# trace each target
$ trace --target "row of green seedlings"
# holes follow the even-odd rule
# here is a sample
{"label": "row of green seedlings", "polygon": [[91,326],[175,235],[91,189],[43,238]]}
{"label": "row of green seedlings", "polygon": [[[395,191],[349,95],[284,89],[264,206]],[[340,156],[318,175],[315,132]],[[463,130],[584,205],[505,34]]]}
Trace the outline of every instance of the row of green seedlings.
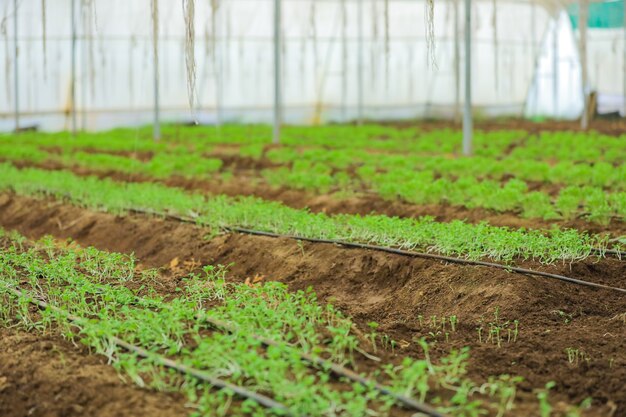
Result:
{"label": "row of green seedlings", "polygon": [[431,315],[429,319],[425,321],[424,316],[420,314],[418,317],[418,322],[422,329],[426,323],[430,330],[428,334],[432,340],[437,340],[443,335],[445,339],[445,342],[449,342],[451,333],[455,333],[457,329],[458,319],[456,315],[452,315],[448,317],[444,316],[438,318],[437,315]]}
{"label": "row of green seedlings", "polygon": [[[257,159],[266,156],[271,163],[292,165],[293,171],[302,171],[298,166],[303,163],[302,168],[311,167],[319,174],[318,166],[329,166],[322,171],[342,171],[350,167],[357,168],[368,177],[377,172],[385,172],[401,169],[431,171],[438,176],[450,179],[470,176],[499,180],[507,174],[524,181],[539,181],[565,185],[609,187],[620,189],[626,165],[615,167],[608,163],[578,164],[568,161],[553,165],[546,162],[516,158],[500,160],[485,156],[476,160],[452,159],[444,156],[422,155],[407,155],[404,148],[402,155],[376,154],[354,147],[347,149],[310,148],[315,142],[307,142],[306,149],[299,149],[297,143],[266,151],[263,144],[245,145],[222,151],[228,154]],[[154,164],[170,168],[170,174],[207,176],[219,160],[208,155],[212,149],[206,146],[195,149],[191,149],[183,143],[171,142],[167,144],[134,141],[124,137],[121,141],[112,133],[105,136],[107,140],[103,141],[101,136],[82,135],[78,141],[65,136],[41,137],[5,137],[0,143],[0,156],[14,160],[21,159],[41,162],[47,159],[59,162],[89,164],[90,168],[110,169],[131,167],[142,169]],[[135,159],[107,153],[121,151],[135,152],[144,151],[155,152],[145,167]],[[56,152],[59,147],[64,151],[61,157]],[[161,169],[154,172],[162,175],[167,172]],[[80,152],[83,148],[90,152]]]}
{"label": "row of green seedlings", "polygon": [[[205,151],[215,145],[225,144],[245,147],[268,145],[272,128],[261,125],[225,125],[220,128],[195,126],[191,128],[182,126],[164,125],[162,129],[163,141],[155,143],[152,139],[152,128],[148,126],[143,128],[121,129],[105,132],[89,133],[85,132],[79,133],[75,141],[65,132],[43,134],[39,132],[4,136],[7,143],[19,141],[63,148],[94,148],[118,151],[157,150],[179,146],[192,151]],[[449,129],[422,130],[418,128],[399,128],[377,125],[349,126],[333,125],[329,126],[290,126],[285,128],[281,143],[282,147],[319,147],[328,150],[376,150],[378,154],[398,153],[402,154],[447,155],[460,154],[461,132]],[[556,132],[543,132],[537,135],[520,130],[498,130],[489,132],[477,131],[475,138],[475,156],[498,158],[509,156],[518,160],[567,161],[595,163],[600,160],[613,164],[622,162],[626,147],[622,139],[596,133]]]}
{"label": "row of green seedlings", "polygon": [[[588,352],[581,348],[577,348],[569,347],[565,349],[565,353],[569,364],[578,367],[581,363],[589,366],[592,359]],[[613,368],[615,364],[615,357],[610,357],[608,361],[609,369]]]}
{"label": "row of green seedlings", "polygon": [[609,244],[608,236],[555,228],[544,231],[491,226],[484,223],[470,224],[462,221],[438,222],[431,218],[394,218],[378,215],[357,216],[347,215],[329,215],[291,208],[279,203],[248,197],[207,196],[153,183],[123,183],[92,177],[80,177],[69,172],[32,169],[18,169],[9,164],[0,164],[0,190],[12,190],[18,194],[32,196],[51,195],[91,209],[121,214],[133,209],[143,209],[159,214],[174,214],[194,218],[198,223],[220,231],[224,226],[248,228],[287,235],[365,243],[474,259],[488,258],[509,263],[515,259],[531,259],[547,263],[558,261],[576,261],[592,255],[594,248],[606,248]]}
{"label": "row of green seedlings", "polygon": [[[571,219],[579,216],[587,218],[591,221],[606,224],[612,219],[626,217],[626,193],[607,193],[600,188],[572,186],[562,189],[555,200],[546,193],[538,191],[529,192],[529,185],[518,179],[510,180],[504,186],[497,181],[476,179],[466,174],[461,180],[442,178],[435,179],[432,170],[416,173],[414,169],[397,169],[381,173],[377,167],[363,166],[357,170],[360,177],[354,178],[348,173],[319,162],[296,161],[291,168],[267,169],[262,172],[263,178],[273,185],[322,192],[339,191],[348,195],[363,191],[361,184],[367,184],[369,191],[389,200],[401,199],[413,204],[440,204],[444,203],[471,208],[480,207],[500,212],[518,211],[525,217],[549,220],[564,218]],[[28,145],[20,145],[20,148],[0,146],[0,157],[14,161],[28,160],[35,162],[50,160],[63,164],[67,167],[80,166],[96,171],[117,171],[125,173],[140,174],[162,179],[177,175],[193,178],[215,178],[215,173],[222,168],[222,160],[190,154],[159,154],[146,163],[131,157],[83,152],[61,155],[52,154],[48,155],[31,145],[32,149],[27,149]],[[227,181],[233,177],[233,173],[227,170],[221,174],[222,180]]]}
{"label": "row of green seedlings", "polygon": [[[519,320],[502,320],[499,307],[496,307],[493,315],[493,319],[485,323],[481,317],[479,325],[476,329],[479,343],[491,343],[500,348],[503,343],[516,343],[519,333]],[[420,328],[427,328],[429,337],[433,340],[438,340],[443,336],[446,343],[450,341],[451,337],[457,330],[460,321],[456,315],[442,316],[432,315],[426,319],[421,313],[417,318]]]}
{"label": "row of green seedlings", "polygon": [[[91,249],[59,248],[49,239],[29,248],[28,243],[13,240],[0,250],[0,322],[10,326],[18,322],[28,329],[45,330],[56,326],[69,338],[78,340],[105,355],[135,383],[163,390],[177,390],[186,393],[200,415],[219,410],[217,416],[229,412],[227,404],[232,404],[241,415],[281,415],[274,410],[266,410],[247,400],[237,406],[232,401],[232,392],[224,391],[215,396],[208,387],[190,378],[180,377],[120,349],[109,341],[114,336],[195,367],[254,391],[271,394],[275,399],[287,405],[292,414],[358,416],[373,414],[383,416],[392,412],[393,399],[363,385],[342,381],[348,389],[336,390],[326,370],[313,371],[298,358],[297,349],[329,358],[335,362],[357,365],[352,354],[360,349],[359,342],[351,333],[353,323],[332,307],[319,305],[313,292],[290,292],[281,284],[248,285],[226,283],[223,268],[205,267],[203,276],[192,274],[175,290],[176,296],[158,294],[151,284],[156,277],[155,272],[137,272],[133,260]],[[424,359],[403,358],[401,363],[382,366],[371,374],[372,378],[384,378],[393,391],[403,395],[431,401],[450,416],[487,413],[502,415],[513,408],[518,379],[507,376],[494,377],[478,385],[464,376],[469,356],[466,349],[452,353],[438,364],[429,359],[427,342],[423,341]],[[84,319],[77,325],[68,324],[66,315],[54,310],[45,310],[34,315],[28,305],[32,296]],[[206,325],[203,316],[233,324],[239,330],[233,334],[216,332]],[[260,342],[252,337],[255,333],[279,341],[279,346],[266,348],[266,355],[259,355]],[[14,297],[10,288],[26,288],[23,297]],[[449,388],[456,392],[451,399],[448,393]]]}

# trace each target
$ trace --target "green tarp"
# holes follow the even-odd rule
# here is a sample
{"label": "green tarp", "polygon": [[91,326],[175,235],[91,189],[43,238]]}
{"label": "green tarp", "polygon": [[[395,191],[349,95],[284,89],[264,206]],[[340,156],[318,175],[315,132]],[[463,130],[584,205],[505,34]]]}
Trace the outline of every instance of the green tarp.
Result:
{"label": "green tarp", "polygon": [[[619,28],[624,26],[624,0],[616,0],[618,1],[595,2],[589,2],[589,12],[588,27],[591,28],[603,29],[610,28]],[[579,8],[578,4],[571,4],[567,9],[570,18],[574,29],[578,29],[579,13]]]}

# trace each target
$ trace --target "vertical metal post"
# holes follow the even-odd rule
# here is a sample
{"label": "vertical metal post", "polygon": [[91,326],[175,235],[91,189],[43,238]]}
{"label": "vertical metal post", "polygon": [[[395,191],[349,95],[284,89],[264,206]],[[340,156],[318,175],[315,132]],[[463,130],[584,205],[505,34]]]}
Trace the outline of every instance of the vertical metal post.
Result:
{"label": "vertical metal post", "polygon": [[80,82],[81,90],[81,118],[80,131],[86,131],[87,107],[87,90],[86,86],[88,77],[87,52],[87,47],[86,36],[88,32],[87,28],[89,11],[85,10],[84,3],[80,2],[80,9],[81,23],[82,33],[85,35],[82,40],[80,49],[81,57],[81,65],[80,72],[81,84]]}
{"label": "vertical metal post", "polygon": [[76,113],[76,43],[77,39],[76,26],[76,0],[71,0],[71,32],[72,30],[71,39],[71,107],[72,129],[72,134],[76,135],[77,128]]}
{"label": "vertical metal post", "polygon": [[623,5],[623,97],[623,110],[624,112],[622,117],[626,117],[626,1],[622,3]]}
{"label": "vertical metal post", "polygon": [[281,73],[281,0],[274,0],[274,81],[274,115],[273,138],[273,143],[276,144],[280,143],[280,137],[282,120]]}
{"label": "vertical metal post", "polygon": [[460,63],[460,33],[459,10],[459,0],[453,0],[454,16],[454,65],[455,97],[454,120],[457,124],[461,119],[461,112],[460,107],[461,99],[460,94],[461,96]]}
{"label": "vertical metal post", "polygon": [[537,45],[536,32],[536,12],[535,3],[532,3],[531,8],[531,53],[533,58],[533,62],[535,62],[536,58]]}
{"label": "vertical metal post", "polygon": [[153,25],[152,29],[153,41],[153,78],[154,100],[154,110],[153,133],[153,141],[158,142],[161,138],[160,120],[159,85],[159,70],[158,47],[159,25],[158,2],[160,0],[151,0],[151,6]]}
{"label": "vertical metal post", "polygon": [[360,125],[363,123],[363,91],[364,87],[363,85],[364,77],[363,73],[364,69],[363,36],[363,2],[366,0],[358,0],[358,11],[357,9],[358,17],[358,43],[357,41],[358,54],[357,85],[357,124]]}
{"label": "vertical metal post", "polygon": [[345,122],[347,115],[347,106],[346,104],[348,92],[347,81],[348,76],[347,53],[348,49],[347,44],[347,17],[346,0],[341,0],[341,26],[342,24],[341,33],[341,38],[342,46],[341,50],[342,58],[341,92],[342,96],[341,103],[342,109],[341,111],[342,115],[342,121]]}
{"label": "vertical metal post", "polygon": [[559,47],[558,36],[559,18],[559,14],[557,11],[554,18],[553,45],[553,60],[552,65],[553,75],[553,97],[554,117],[557,118],[559,109],[559,99],[558,101],[559,87],[558,83],[559,81],[558,73],[559,61]]}
{"label": "vertical metal post", "polygon": [[536,8],[534,2],[531,6],[531,40],[530,38],[531,46],[531,54],[533,61],[533,68],[532,72],[529,86],[529,90],[527,90],[525,102],[522,111],[522,118],[525,113],[530,103],[532,109],[532,113],[536,111],[537,99],[537,94],[534,93],[532,102],[529,102],[529,98],[530,90],[536,82],[537,78],[538,64],[539,57],[537,52],[541,50],[539,49],[537,44],[536,23]]}
{"label": "vertical metal post", "polygon": [[15,120],[15,133],[19,132],[20,126],[19,96],[19,67],[18,62],[19,58],[18,37],[18,9],[17,0],[14,0],[14,25],[13,29],[14,43],[14,98],[15,110],[14,114]]}
{"label": "vertical metal post", "polygon": [[472,109],[471,86],[472,82],[471,69],[471,0],[465,0],[465,85],[465,95],[463,125],[463,153],[466,157],[472,154],[472,140],[473,130]]}
{"label": "vertical metal post", "polygon": [[589,103],[588,74],[587,51],[587,37],[588,15],[588,0],[579,0],[579,17],[580,51],[583,98],[584,107],[583,108],[583,113],[581,119],[581,127],[583,130],[587,130],[589,126]]}

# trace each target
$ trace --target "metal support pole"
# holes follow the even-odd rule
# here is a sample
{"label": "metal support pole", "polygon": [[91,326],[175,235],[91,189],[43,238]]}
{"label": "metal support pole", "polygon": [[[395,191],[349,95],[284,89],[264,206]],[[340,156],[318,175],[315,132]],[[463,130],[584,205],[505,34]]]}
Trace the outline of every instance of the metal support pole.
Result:
{"label": "metal support pole", "polygon": [[552,73],[553,81],[553,92],[553,103],[554,117],[558,118],[559,104],[558,100],[559,88],[558,82],[559,82],[558,74],[559,58],[558,25],[559,27],[559,14],[557,11],[554,18],[553,45],[553,60],[552,65],[553,75]]}
{"label": "metal support pole", "polygon": [[273,143],[276,144],[280,143],[280,139],[282,119],[281,65],[281,0],[274,0],[274,81],[274,115],[273,138]]}
{"label": "metal support pole", "polygon": [[536,7],[535,3],[532,3],[531,8],[531,51],[533,59],[533,63],[534,62],[536,61],[537,51],[536,24]]}
{"label": "metal support pole", "polygon": [[[535,3],[532,3],[530,11],[530,47],[531,55],[533,58],[533,71],[531,88],[533,83],[537,82],[537,63],[539,59],[537,55],[537,23],[536,25],[537,17],[537,13],[535,7]],[[526,91],[526,102],[522,111],[522,118],[528,106],[532,106],[531,112],[535,113],[537,106],[537,97],[536,93],[531,104],[528,100],[528,91]]]}
{"label": "metal support pole", "polygon": [[71,32],[72,30],[71,39],[71,107],[72,129],[72,134],[76,135],[77,128],[76,113],[76,44],[77,40],[76,25],[76,0],[71,0]]}
{"label": "metal support pole", "polygon": [[342,61],[341,89],[342,97],[342,121],[345,122],[347,117],[347,107],[346,103],[348,94],[348,70],[347,59],[348,55],[347,36],[347,17],[346,0],[341,0],[341,27],[342,25],[341,33],[341,37],[342,49],[341,47]]}
{"label": "metal support pole", "polygon": [[158,0],[151,0],[151,6],[153,25],[152,29],[153,35],[153,66],[154,110],[153,133],[153,141],[158,142],[161,138],[160,122],[159,83],[159,70],[158,47],[159,20],[158,7]]}
{"label": "metal support pole", "polygon": [[587,37],[588,15],[588,0],[579,0],[579,20],[580,42],[580,53],[582,82],[583,98],[584,107],[583,108],[583,113],[581,119],[581,127],[583,130],[587,130],[589,126],[589,99],[588,76],[587,47]]}
{"label": "metal support pole", "polygon": [[624,73],[624,79],[622,88],[624,89],[624,117],[626,117],[626,2],[623,3],[624,13],[624,38],[623,43],[624,41],[623,50],[623,55],[624,55],[622,64],[624,65],[623,69],[622,70]]}
{"label": "metal support pole", "polygon": [[[85,132],[87,121],[87,82],[88,76],[87,53],[88,43],[83,39],[81,42],[81,66],[80,70],[81,76],[81,117],[80,130]],[[89,18],[88,16],[89,10],[86,9],[81,1],[80,6],[81,26],[83,35],[89,33],[87,27]]]}
{"label": "metal support pole", "polygon": [[473,129],[472,110],[471,87],[472,76],[471,75],[471,0],[465,0],[465,85],[465,99],[464,106],[463,129],[463,154],[469,157],[472,153],[472,141]]}
{"label": "metal support pole", "polygon": [[364,68],[363,39],[363,2],[366,0],[358,0],[358,40],[357,44],[358,52],[358,59],[357,80],[358,84],[357,89],[357,124],[360,125],[363,123],[363,91],[364,87],[363,85],[364,77],[363,72]]}
{"label": "metal support pole", "polygon": [[461,96],[460,63],[460,33],[459,10],[459,0],[453,0],[454,16],[454,65],[455,97],[454,120],[457,124],[461,119],[461,112],[460,107],[461,99],[460,94]]}
{"label": "metal support pole", "polygon": [[17,0],[14,0],[14,25],[13,29],[14,41],[14,98],[15,110],[14,114],[15,120],[15,133],[19,132],[20,126],[19,98],[19,67],[18,62],[19,58],[18,37],[18,9]]}

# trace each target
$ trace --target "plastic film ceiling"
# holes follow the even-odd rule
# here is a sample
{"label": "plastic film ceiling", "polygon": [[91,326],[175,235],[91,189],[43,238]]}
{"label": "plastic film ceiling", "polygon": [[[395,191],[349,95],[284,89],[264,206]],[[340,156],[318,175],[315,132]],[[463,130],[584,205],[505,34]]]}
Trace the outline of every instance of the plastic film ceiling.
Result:
{"label": "plastic film ceiling", "polygon": [[[310,123],[347,120],[356,118],[359,93],[357,75],[362,71],[364,81],[363,98],[364,117],[375,119],[452,116],[464,81],[455,82],[455,1],[434,0],[434,51],[427,48],[427,2],[406,0],[283,0],[283,93],[285,122]],[[273,101],[272,0],[195,0],[196,102],[192,111],[188,103],[184,48],[185,25],[181,0],[159,0],[160,99],[164,121],[234,122],[270,122]],[[76,0],[76,106],[80,128],[93,129],[151,123],[153,101],[151,0]],[[537,63],[546,52],[555,2],[472,1],[473,105],[479,115],[522,115],[532,86],[537,91],[536,74]],[[48,130],[68,128],[71,104],[71,0],[47,0],[45,50],[41,0],[19,0],[18,5],[18,87],[22,124],[37,124]],[[623,73],[623,30],[613,29],[596,38],[590,35],[589,64],[591,83],[621,96]],[[11,130],[14,107],[14,12],[12,0],[1,0],[0,13],[3,19],[0,36],[0,91],[0,129]],[[463,36],[463,1],[458,1],[458,29]],[[359,37],[359,7],[362,7],[362,37]],[[535,91],[534,101],[548,92]],[[464,59],[461,45],[460,67]],[[612,76],[599,75],[607,70]]]}

